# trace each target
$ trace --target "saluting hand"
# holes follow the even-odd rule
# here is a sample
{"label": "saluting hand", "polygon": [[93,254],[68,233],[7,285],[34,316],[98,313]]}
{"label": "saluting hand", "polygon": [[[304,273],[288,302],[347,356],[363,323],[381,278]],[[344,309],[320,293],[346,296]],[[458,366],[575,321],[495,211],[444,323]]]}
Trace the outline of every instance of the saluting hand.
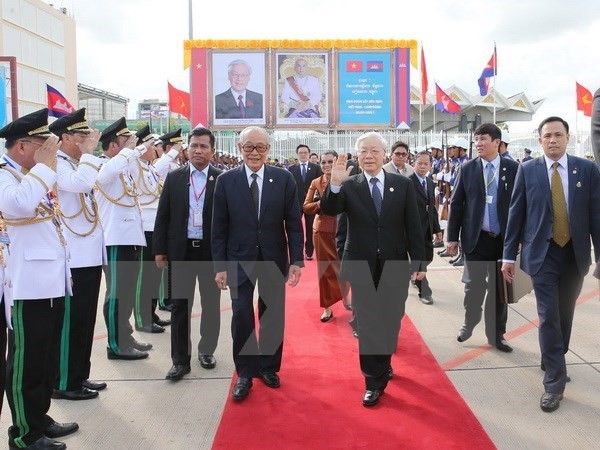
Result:
{"label": "saluting hand", "polygon": [[101,136],[101,132],[98,130],[94,130],[88,134],[83,143],[76,143],[77,146],[82,153],[83,154],[92,154],[97,147],[99,140]]}
{"label": "saluting hand", "polygon": [[129,136],[125,144],[125,147],[133,150],[137,144],[138,138],[135,134],[130,136]]}
{"label": "saluting hand", "polygon": [[53,164],[56,159],[56,154],[60,146],[59,139],[58,137],[53,135],[53,136],[47,138],[43,144],[37,148],[34,154],[33,158],[36,164],[41,163],[46,165],[51,168]]}
{"label": "saluting hand", "polygon": [[332,168],[331,175],[331,184],[337,186],[341,185],[345,180],[349,178],[350,173],[352,170],[351,166],[346,169],[347,155],[343,154],[337,157],[337,159]]}

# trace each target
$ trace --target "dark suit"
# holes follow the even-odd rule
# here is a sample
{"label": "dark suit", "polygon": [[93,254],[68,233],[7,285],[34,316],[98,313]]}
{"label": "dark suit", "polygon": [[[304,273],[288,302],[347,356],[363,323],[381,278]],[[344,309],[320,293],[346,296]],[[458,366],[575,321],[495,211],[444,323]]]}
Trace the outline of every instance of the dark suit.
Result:
{"label": "dark suit", "polygon": [[[332,216],[343,212],[347,214],[348,232],[342,261],[340,277],[350,281],[352,289],[353,305],[358,320],[360,364],[366,381],[366,390],[383,390],[387,384],[391,355],[396,349],[401,320],[403,316],[411,273],[418,270],[424,257],[423,238],[419,223],[416,199],[413,184],[407,178],[394,174],[384,173],[385,180],[382,192],[383,199],[381,213],[378,218],[366,175],[362,173],[351,177],[342,184],[340,193],[334,194],[328,186],[321,201],[321,211]],[[409,255],[414,266],[410,268]]]}
{"label": "dark suit", "polygon": [[[280,370],[283,342],[285,303],[285,280],[291,263],[303,267],[302,244],[303,237],[296,185],[290,173],[284,169],[265,165],[263,183],[260,192],[260,218],[257,213],[251,194],[245,165],[224,173],[219,177],[214,196],[212,246],[215,272],[227,271],[227,281],[231,290],[232,313],[233,358],[239,377],[251,378],[260,376],[260,372],[276,372]],[[258,286],[259,299],[258,303],[260,324],[258,342],[256,337],[253,298],[256,283]]]}
{"label": "dark suit", "polygon": [[[301,168],[301,163],[299,162],[289,167],[288,169],[293,176],[297,186],[299,203],[301,210],[309,187],[312,181],[322,175],[322,171],[319,165],[313,163],[307,162],[305,181],[302,179]],[[304,215],[305,229],[305,252],[307,257],[312,257],[314,251],[313,236],[312,237],[313,224],[315,216],[314,214],[306,214],[302,211],[300,212]]]}
{"label": "dark suit", "polygon": [[172,291],[172,301],[171,354],[174,365],[190,365],[191,352],[190,327],[196,280],[198,280],[202,311],[200,330],[201,339],[198,345],[199,354],[212,355],[216,349],[220,327],[220,291],[216,285],[212,269],[211,244],[211,228],[214,190],[217,178],[222,172],[209,164],[202,214],[202,240],[188,239],[188,222],[190,206],[190,163],[169,173],[165,181],[158,206],[153,239],[154,255],[166,255],[171,263]]}
{"label": "dark suit", "polygon": [[591,134],[592,146],[596,163],[600,168],[600,89],[598,89],[594,95],[592,111],[591,124]]}
{"label": "dark suit", "polygon": [[[423,233],[425,252],[425,257],[424,261],[428,263],[433,260],[433,243],[432,239],[433,235],[441,231],[437,210],[435,206],[435,184],[430,178],[426,178],[427,188],[427,194],[424,189],[416,174],[407,177],[412,180],[416,192],[417,206],[419,213],[420,222]],[[420,297],[431,296],[432,292],[426,277],[421,280],[416,281]]]}
{"label": "dark suit", "polygon": [[239,105],[239,101],[234,95],[230,89],[215,96],[215,119],[240,119],[244,118],[249,119],[258,119],[263,118],[263,95],[246,89],[245,117],[242,117]]}
{"label": "dark suit", "polygon": [[498,286],[496,282],[497,262],[502,256],[503,239],[506,234],[509,207],[515,178],[519,164],[509,158],[500,158],[500,165],[494,178],[497,183],[496,210],[501,233],[494,237],[482,229],[484,219],[486,200],[486,190],[483,173],[483,165],[488,163],[479,157],[463,163],[456,181],[450,203],[450,211],[447,229],[447,242],[456,242],[460,240],[465,257],[465,267],[463,275],[465,286],[464,306],[465,310],[465,326],[471,331],[481,320],[483,302],[485,297],[485,331],[489,342],[494,346],[498,338],[502,337],[506,331],[507,305],[499,303],[497,292]]}
{"label": "dark suit", "polygon": [[532,277],[539,318],[539,341],[545,368],[544,385],[547,392],[562,393],[566,383],[566,367],[564,354],[568,351],[573,317],[576,301],[581,289],[584,277],[588,271],[591,263],[590,235],[593,241],[597,262],[600,250],[600,172],[593,162],[569,155],[567,164],[568,182],[568,213],[571,240],[562,248],[553,241],[553,216],[551,191],[545,157],[541,157],[520,166],[511,203],[503,259],[515,261],[519,243],[522,244],[521,268]]}

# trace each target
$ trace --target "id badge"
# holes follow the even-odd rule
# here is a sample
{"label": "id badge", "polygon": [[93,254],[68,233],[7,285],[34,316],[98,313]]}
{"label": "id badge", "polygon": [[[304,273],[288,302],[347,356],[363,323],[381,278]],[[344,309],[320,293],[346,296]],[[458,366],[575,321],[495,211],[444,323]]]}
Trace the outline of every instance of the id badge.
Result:
{"label": "id badge", "polygon": [[0,243],[7,245],[11,244],[10,243],[10,239],[8,234],[6,231],[2,231],[1,233],[0,231]]}
{"label": "id badge", "polygon": [[195,209],[193,212],[193,226],[196,227],[202,227],[203,225],[202,213],[202,209]]}
{"label": "id badge", "polygon": [[492,204],[493,200],[493,196],[487,195],[486,196],[486,203],[488,204]]}

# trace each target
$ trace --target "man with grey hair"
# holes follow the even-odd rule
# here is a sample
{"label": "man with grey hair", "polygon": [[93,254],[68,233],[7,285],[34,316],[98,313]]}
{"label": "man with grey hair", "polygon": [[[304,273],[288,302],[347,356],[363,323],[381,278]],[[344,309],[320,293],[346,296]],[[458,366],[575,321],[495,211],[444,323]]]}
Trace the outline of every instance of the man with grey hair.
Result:
{"label": "man with grey hair", "polygon": [[248,84],[252,73],[252,68],[245,60],[237,59],[228,64],[228,77],[231,87],[225,91],[215,96],[215,119],[258,119],[263,118],[263,95],[247,89]]}

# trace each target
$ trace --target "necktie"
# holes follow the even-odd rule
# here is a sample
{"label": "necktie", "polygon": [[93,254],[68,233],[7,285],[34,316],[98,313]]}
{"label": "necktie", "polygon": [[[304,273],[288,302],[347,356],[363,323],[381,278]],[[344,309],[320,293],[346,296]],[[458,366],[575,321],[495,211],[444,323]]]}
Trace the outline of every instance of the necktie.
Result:
{"label": "necktie", "polygon": [[426,180],[423,180],[422,183],[422,187],[425,195],[427,198],[428,193],[427,188]]}
{"label": "necktie", "polygon": [[500,228],[498,219],[497,206],[497,185],[494,172],[494,167],[491,163],[487,163],[487,175],[486,179],[487,193],[488,196],[492,197],[492,202],[488,204],[488,215],[489,221],[490,231],[496,234],[500,234]]}
{"label": "necktie", "polygon": [[560,174],[558,172],[559,163],[555,162],[553,165],[553,171],[551,179],[551,189],[553,212],[553,239],[559,246],[564,247],[570,239],[570,231],[565,196]]}
{"label": "necktie", "polygon": [[238,97],[238,105],[240,112],[241,119],[246,117],[246,108],[244,104],[243,97],[241,94]]}
{"label": "necktie", "polygon": [[251,176],[253,180],[252,181],[250,185],[250,190],[254,205],[258,215],[259,209],[259,192],[258,188],[257,179],[258,175],[256,173],[252,173]]}
{"label": "necktie", "polygon": [[303,181],[306,181],[306,165],[304,162],[301,166],[301,174]]}
{"label": "necktie", "polygon": [[370,182],[373,186],[372,187],[372,195],[375,206],[376,211],[378,216],[379,216],[381,212],[382,202],[382,197],[381,192],[378,186],[379,179],[372,177],[370,181]]}

